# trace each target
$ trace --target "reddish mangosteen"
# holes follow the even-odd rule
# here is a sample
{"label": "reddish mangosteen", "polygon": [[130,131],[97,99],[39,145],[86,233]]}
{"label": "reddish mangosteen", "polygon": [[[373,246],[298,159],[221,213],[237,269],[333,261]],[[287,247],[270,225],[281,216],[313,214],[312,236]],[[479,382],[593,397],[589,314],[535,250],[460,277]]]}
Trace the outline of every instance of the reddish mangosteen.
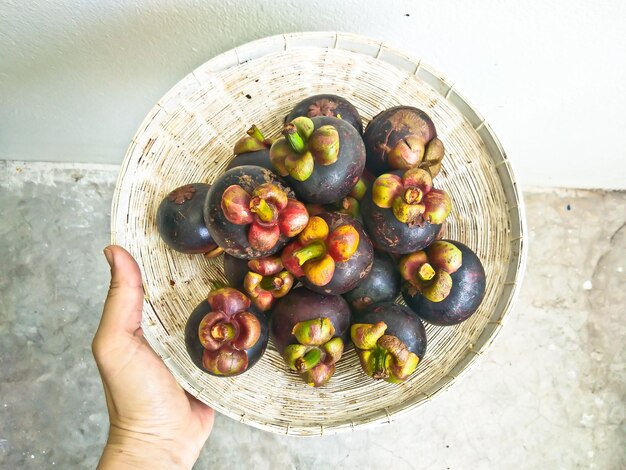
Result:
{"label": "reddish mangosteen", "polygon": [[333,117],[298,117],[284,126],[282,133],[283,137],[275,141],[270,150],[270,157],[276,172],[285,179],[295,192],[300,200],[310,203],[325,204],[340,200],[348,194],[359,180],[365,164],[365,148],[360,135],[349,123]]}
{"label": "reddish mangosteen", "polygon": [[382,379],[392,383],[400,383],[406,380],[415,370],[425,354],[427,341],[425,329],[420,319],[407,308],[392,302],[385,302],[372,305],[362,313],[355,314],[351,328],[351,338],[354,344],[364,372],[369,376],[378,380]]}
{"label": "reddish mangosteen", "polygon": [[218,256],[222,251],[211,236],[203,218],[203,209],[205,198],[211,186],[200,182],[179,187],[168,194],[159,205],[156,218],[158,232],[165,243],[171,248],[182,253],[193,254],[204,254],[208,257]]}
{"label": "reddish mangosteen", "polygon": [[244,294],[233,288],[221,288],[211,292],[206,300],[200,303],[190,315],[185,328],[185,341],[187,351],[195,365],[209,374],[217,376],[233,376],[245,372],[261,358],[267,346],[269,329],[265,314],[258,311]]}
{"label": "reddish mangosteen", "polygon": [[339,96],[331,94],[319,94],[307,98],[298,103],[286,118],[284,122],[290,122],[296,118],[303,116],[311,118],[322,116],[339,118],[349,123],[357,130],[359,134],[363,134],[363,127],[362,120],[358,111],[348,100]]}
{"label": "reddish mangosteen", "polygon": [[373,249],[370,241],[359,222],[347,215],[334,212],[327,212],[310,218],[306,227],[295,240],[286,246],[281,255],[283,266],[303,283],[308,288],[319,293],[334,294],[342,294],[354,288],[370,271],[373,259]]}
{"label": "reddish mangosteen", "polygon": [[360,282],[356,288],[344,294],[344,297],[348,302],[354,312],[363,311],[372,304],[387,301],[394,301],[400,292],[400,277],[395,260],[389,254],[375,250],[372,267],[368,275]]}
{"label": "reddish mangosteen", "polygon": [[243,288],[256,307],[263,311],[270,310],[277,299],[285,296],[290,290],[294,283],[294,276],[284,269],[280,256],[270,256],[246,261],[224,254],[224,272],[231,286]]}
{"label": "reddish mangosteen", "polygon": [[422,110],[407,106],[398,106],[386,110],[380,113],[371,120],[366,129],[363,138],[367,152],[367,167],[373,174],[378,175],[394,170],[405,170],[416,167],[427,169],[433,177],[439,173],[444,153],[443,143],[437,138],[435,127],[430,117]]}
{"label": "reddish mangosteen", "polygon": [[247,132],[247,135],[238,140],[234,147],[234,152],[235,156],[229,163],[225,170],[245,165],[253,165],[263,167],[273,172],[274,168],[269,157],[269,150],[274,139],[267,139],[254,124]]}
{"label": "reddish mangosteen", "polygon": [[451,211],[452,201],[445,191],[432,188],[432,178],[428,172],[419,168],[412,168],[403,173],[395,172],[379,176],[372,185],[371,193],[366,196],[362,202],[361,207],[364,222],[369,233],[376,245],[385,251],[403,254],[423,249],[436,239],[443,223]]}
{"label": "reddish mangosteen", "polygon": [[277,177],[267,169],[256,166],[240,166],[227,171],[214,182],[207,195],[204,211],[204,219],[213,239],[230,255],[244,259],[249,259],[271,255],[280,250],[290,238],[301,232],[308,222],[308,214],[305,205],[296,200],[292,191]]}
{"label": "reddish mangosteen", "polygon": [[271,321],[271,331],[274,343],[290,369],[299,373],[307,384],[317,387],[326,384],[335,371],[337,361],[341,358],[349,339],[350,311],[348,304],[341,296],[315,293],[302,286],[293,290],[286,296],[278,301],[272,312]]}
{"label": "reddish mangosteen", "polygon": [[424,250],[404,256],[399,265],[401,274],[405,281],[402,290],[403,297],[408,306],[422,319],[433,324],[443,326],[454,325],[466,320],[476,311],[484,296],[486,284],[485,271],[477,255],[465,245],[456,241],[442,240],[435,242]]}

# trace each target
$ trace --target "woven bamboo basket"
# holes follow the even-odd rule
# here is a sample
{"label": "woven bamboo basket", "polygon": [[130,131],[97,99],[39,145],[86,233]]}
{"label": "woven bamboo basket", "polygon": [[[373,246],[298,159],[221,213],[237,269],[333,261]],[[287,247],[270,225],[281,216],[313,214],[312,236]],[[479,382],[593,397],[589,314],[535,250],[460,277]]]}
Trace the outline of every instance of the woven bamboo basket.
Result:
{"label": "woven bamboo basket", "polygon": [[[144,277],[145,299],[142,321],[146,338],[186,390],[225,415],[255,427],[277,433],[304,436],[333,434],[391,422],[394,417],[413,411],[449,387],[485,352],[503,325],[520,287],[526,259],[524,203],[510,164],[489,125],[444,77],[427,65],[375,40],[345,33],[317,32],[274,36],[243,45],[211,59],[180,81],[153,107],[132,140],[121,169],[114,196],[112,212],[112,242],[126,247],[139,262]],[[181,254],[168,249],[157,234],[155,216],[159,202],[173,188],[193,182],[212,182],[230,162],[234,143],[254,123],[268,134],[278,134],[283,118],[295,103],[309,95],[324,92],[343,95],[357,107],[366,122],[383,109],[400,104],[418,106],[430,115],[447,150],[442,169],[434,184],[450,192],[454,205],[446,235],[473,248],[483,262],[487,276],[486,295],[478,311],[467,321],[453,327],[426,326],[428,345],[426,356],[408,382],[398,385],[370,379],[362,373],[354,349],[347,350],[329,384],[319,389],[310,388],[296,375],[287,371],[271,341],[263,358],[245,374],[234,378],[215,378],[198,370],[187,356],[182,333],[189,313],[208,294],[210,281],[223,280],[222,260]]]}

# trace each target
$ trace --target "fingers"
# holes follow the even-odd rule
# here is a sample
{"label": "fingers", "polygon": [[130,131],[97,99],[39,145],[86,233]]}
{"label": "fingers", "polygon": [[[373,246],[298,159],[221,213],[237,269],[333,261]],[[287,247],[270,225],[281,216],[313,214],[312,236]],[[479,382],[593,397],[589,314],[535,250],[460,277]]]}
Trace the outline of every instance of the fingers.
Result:
{"label": "fingers", "polygon": [[121,336],[132,336],[140,327],[144,295],[140,270],[136,262],[126,250],[119,246],[112,245],[104,249],[105,256],[111,267],[111,282],[96,338],[104,340]]}

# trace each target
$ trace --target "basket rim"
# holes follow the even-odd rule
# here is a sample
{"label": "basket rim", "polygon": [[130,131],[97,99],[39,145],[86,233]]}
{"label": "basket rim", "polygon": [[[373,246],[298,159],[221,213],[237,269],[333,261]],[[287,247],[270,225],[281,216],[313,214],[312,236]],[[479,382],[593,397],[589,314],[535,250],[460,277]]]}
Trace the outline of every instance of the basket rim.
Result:
{"label": "basket rim", "polygon": [[[124,194],[122,182],[132,161],[133,151],[139,137],[173,92],[180,89],[189,81],[201,83],[197,76],[217,73],[268,54],[296,48],[338,49],[364,55],[363,49],[370,51],[369,56],[395,66],[422,79],[432,87],[467,119],[483,140],[491,139],[491,148],[486,151],[494,161],[507,202],[512,234],[518,234],[510,240],[512,251],[509,264],[516,264],[514,280],[505,283],[511,285],[500,316],[494,328],[480,344],[472,345],[466,354],[472,354],[457,375],[446,375],[436,382],[422,395],[407,401],[402,408],[391,413],[386,408],[357,423],[349,420],[332,426],[282,426],[246,419],[245,415],[234,413],[220,403],[210,403],[215,410],[236,420],[266,431],[295,436],[320,436],[369,428],[390,422],[397,417],[406,416],[459,382],[486,352],[491,348],[512,310],[519,295],[525,272],[528,254],[527,225],[525,206],[521,186],[515,177],[514,166],[491,127],[470,102],[461,95],[455,86],[431,66],[399,49],[369,37],[346,32],[332,31],[287,33],[265,37],[241,45],[224,52],[203,63],[172,86],[150,110],[136,131],[126,152],[116,182],[111,209],[111,243],[125,245],[125,232],[116,228],[123,228],[126,216],[119,211],[121,203],[130,194]],[[194,388],[188,375],[175,366],[172,359],[145,323],[143,315],[142,323],[146,340],[173,373],[181,386],[195,397],[202,392]],[[510,211],[516,212],[518,222],[514,227]],[[144,310],[154,307],[144,300]],[[459,109],[458,103],[463,104],[463,109]],[[476,342],[481,342],[482,333]],[[505,297],[504,291],[499,300]]]}

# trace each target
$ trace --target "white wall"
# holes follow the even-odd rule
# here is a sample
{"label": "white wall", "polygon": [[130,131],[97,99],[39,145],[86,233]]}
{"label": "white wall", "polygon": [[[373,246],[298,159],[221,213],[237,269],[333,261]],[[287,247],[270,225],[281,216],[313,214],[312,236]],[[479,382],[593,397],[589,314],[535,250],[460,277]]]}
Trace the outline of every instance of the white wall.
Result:
{"label": "white wall", "polygon": [[340,30],[375,37],[419,57],[446,75],[491,124],[514,163],[522,184],[582,187],[626,188],[626,3],[617,0],[453,1],[280,0],[232,1],[153,0],[117,1],[107,0],[0,0],[0,159],[120,163],[130,139],[152,105],[181,78],[212,56],[250,40],[285,32],[313,30]]}

